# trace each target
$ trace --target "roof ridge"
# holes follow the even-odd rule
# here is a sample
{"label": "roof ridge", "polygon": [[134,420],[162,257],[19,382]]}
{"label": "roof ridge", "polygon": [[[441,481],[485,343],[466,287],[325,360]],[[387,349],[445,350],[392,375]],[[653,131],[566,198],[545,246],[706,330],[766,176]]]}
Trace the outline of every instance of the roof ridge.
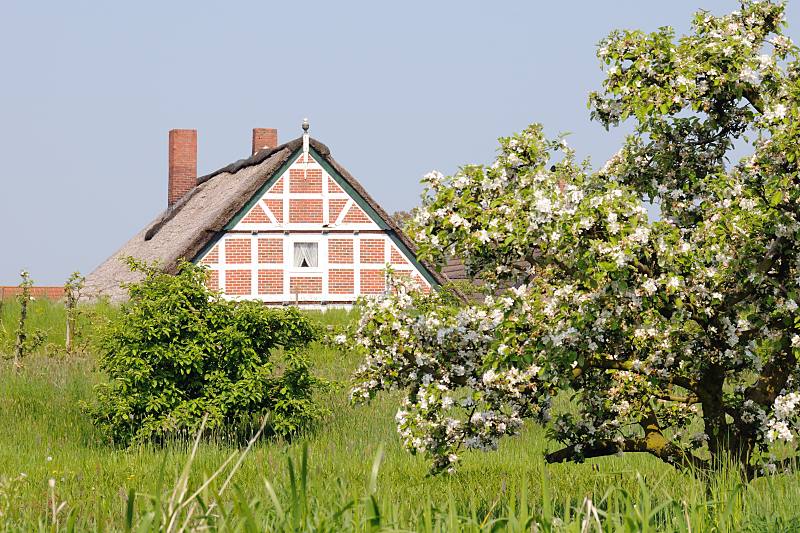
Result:
{"label": "roof ridge", "polygon": [[[302,137],[299,137],[273,148],[260,150],[248,158],[240,159],[206,175],[197,178],[197,185],[201,184],[218,175],[224,173],[235,173],[244,168],[256,165],[261,163],[270,157],[275,153],[288,148],[292,152],[296,149],[302,146]],[[329,148],[318,140],[312,138],[310,141],[311,145],[323,156],[329,156],[330,152]]]}

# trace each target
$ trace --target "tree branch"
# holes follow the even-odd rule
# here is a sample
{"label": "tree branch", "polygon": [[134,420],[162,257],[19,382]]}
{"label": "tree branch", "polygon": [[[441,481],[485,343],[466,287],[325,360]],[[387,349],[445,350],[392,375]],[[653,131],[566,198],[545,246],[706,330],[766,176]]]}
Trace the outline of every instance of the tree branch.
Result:
{"label": "tree branch", "polygon": [[[601,441],[592,446],[576,444],[568,446],[552,453],[546,454],[545,459],[548,463],[560,463],[573,460],[580,456],[584,458],[591,458],[614,455],[620,452],[643,452],[647,451],[644,439],[627,439],[621,442],[607,440]],[[576,450],[579,445],[581,449],[580,454]]]}
{"label": "tree branch", "polygon": [[658,399],[668,401],[687,404],[688,405],[692,405],[700,402],[699,398],[695,395],[677,396],[667,393],[662,394],[654,394]]}
{"label": "tree branch", "polygon": [[760,113],[764,112],[763,106],[763,102],[759,94],[751,88],[748,88],[743,91],[743,95],[748,102]]}
{"label": "tree branch", "polygon": [[[608,440],[600,441],[593,445],[574,444],[545,455],[545,460],[550,464],[572,461],[578,458],[594,458],[615,455],[621,452],[645,452],[661,459],[669,464],[683,466],[697,472],[704,472],[708,470],[709,466],[708,462],[701,459],[673,444],[668,443],[660,449],[653,449],[645,438],[630,438],[619,442]],[[575,451],[580,446],[580,452]]]}

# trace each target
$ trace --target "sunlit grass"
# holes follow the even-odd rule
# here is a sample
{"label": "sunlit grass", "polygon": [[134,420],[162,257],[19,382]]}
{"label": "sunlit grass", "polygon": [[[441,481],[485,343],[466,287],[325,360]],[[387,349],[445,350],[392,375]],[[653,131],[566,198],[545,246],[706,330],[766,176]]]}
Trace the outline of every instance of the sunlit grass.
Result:
{"label": "sunlit grass", "polygon": [[[317,344],[310,350],[316,373],[339,384],[320,398],[332,413],[313,430],[290,441],[264,439],[256,443],[234,478],[235,489],[226,491],[219,503],[227,516],[217,524],[221,528],[292,530],[301,526],[285,515],[281,520],[264,481],[270,481],[282,506],[293,506],[288,458],[293,458],[296,473],[305,448],[308,454],[307,495],[311,507],[306,525],[328,520],[349,501],[351,506],[333,522],[331,528],[369,530],[371,507],[366,497],[374,458],[383,449],[374,498],[380,513],[379,527],[439,531],[488,528],[499,518],[509,530],[526,530],[524,516],[556,523],[565,522],[576,532],[587,515],[586,499],[598,508],[605,530],[637,531],[636,515],[659,530],[701,531],[790,530],[799,524],[800,481],[797,476],[781,476],[743,485],[732,469],[719,475],[709,486],[646,455],[604,458],[582,464],[545,465],[542,455],[555,447],[539,426],[527,425],[520,436],[504,440],[496,453],[466,452],[456,474],[429,478],[427,461],[401,450],[393,422],[400,393],[386,394],[367,407],[349,405],[346,385],[359,357]],[[7,361],[0,362],[0,476],[0,525],[19,530],[37,529],[52,517],[48,480],[54,479],[56,500],[67,503],[58,514],[59,527],[66,528],[69,516],[77,529],[123,529],[129,492],[137,493],[132,521],[140,525],[153,505],[145,496],[169,493],[188,458],[192,437],[160,447],[114,448],[95,428],[79,407],[92,398],[92,386],[104,378],[96,372],[91,352],[66,357],[61,350],[43,351],[27,358],[19,371]],[[201,441],[191,469],[190,485],[196,487],[238,448],[220,434]],[[36,302],[30,325],[52,331],[56,347],[64,312],[56,305]],[[338,310],[331,314],[315,315],[327,324],[343,324],[353,318]],[[204,502],[211,501],[225,478],[215,479],[203,494]],[[13,322],[13,306],[3,306],[3,327]],[[95,315],[108,316],[114,309],[101,309]],[[251,511],[257,528],[246,526]]]}

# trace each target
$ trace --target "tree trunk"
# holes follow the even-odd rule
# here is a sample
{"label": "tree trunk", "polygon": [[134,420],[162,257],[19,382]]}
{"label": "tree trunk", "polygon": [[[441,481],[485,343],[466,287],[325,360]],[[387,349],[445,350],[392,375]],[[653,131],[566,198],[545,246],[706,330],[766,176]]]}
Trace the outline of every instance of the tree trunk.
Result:
{"label": "tree trunk", "polygon": [[16,368],[21,368],[21,360],[24,355],[24,347],[26,339],[25,324],[27,317],[27,299],[22,299],[20,302],[20,317],[18,325],[17,335],[14,358],[14,364]]}
{"label": "tree trunk", "polygon": [[66,329],[66,334],[65,345],[67,354],[71,354],[73,345],[73,332],[74,330],[73,319],[71,315],[71,310],[67,308]]}

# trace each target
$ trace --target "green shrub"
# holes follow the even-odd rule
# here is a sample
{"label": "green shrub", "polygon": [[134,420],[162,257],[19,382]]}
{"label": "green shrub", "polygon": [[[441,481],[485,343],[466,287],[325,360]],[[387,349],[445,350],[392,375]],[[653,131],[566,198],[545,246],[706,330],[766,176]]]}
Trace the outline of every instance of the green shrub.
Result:
{"label": "green shrub", "polygon": [[261,416],[267,416],[267,432],[286,436],[306,425],[322,413],[311,395],[324,382],[312,376],[302,349],[318,337],[317,328],[295,308],[271,309],[258,302],[230,302],[205,287],[205,268],[188,263],[181,264],[176,275],[165,274],[155,267],[129,259],[131,268],[144,274],[142,281],[128,286],[130,299],[99,335],[99,366],[110,380],[96,387],[96,403],[89,408],[94,420],[115,442],[126,444],[187,434],[198,427],[204,416],[208,416],[206,428],[242,436],[248,434]]}

